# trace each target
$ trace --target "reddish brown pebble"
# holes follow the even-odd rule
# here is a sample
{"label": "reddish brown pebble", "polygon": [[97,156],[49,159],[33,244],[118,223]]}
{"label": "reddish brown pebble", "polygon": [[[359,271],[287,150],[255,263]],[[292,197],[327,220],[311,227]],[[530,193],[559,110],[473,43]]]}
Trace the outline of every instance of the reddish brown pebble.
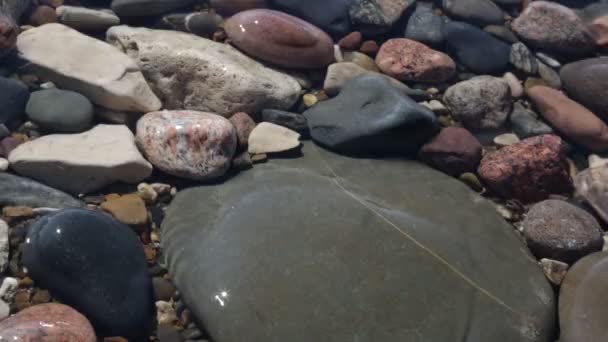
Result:
{"label": "reddish brown pebble", "polygon": [[419,155],[422,161],[450,175],[456,176],[466,172],[475,172],[481,159],[482,153],[482,146],[474,136],[466,129],[457,127],[446,127],[439,134],[421,148]]}
{"label": "reddish brown pebble", "polygon": [[87,319],[81,314],[69,307],[61,304],[49,303],[34,306],[20,312],[0,322],[0,336],[7,341],[55,341],[96,342],[96,337],[93,328]]}
{"label": "reddish brown pebble", "polygon": [[334,53],[333,40],[324,32],[315,26],[296,17],[278,11],[262,9],[241,12],[228,19],[225,23],[224,27],[227,34],[233,44],[246,53],[267,62],[280,66],[292,68],[323,68],[334,61]]}
{"label": "reddish brown pebble", "polygon": [[381,47],[376,57],[376,64],[382,72],[390,76],[403,81],[434,82],[442,82],[448,80],[455,74],[456,66],[453,60],[448,55],[432,49],[423,44],[413,40],[401,38],[387,40]]}
{"label": "reddish brown pebble", "polygon": [[48,6],[42,5],[36,7],[33,11],[30,17],[30,24],[33,26],[40,26],[49,23],[54,23],[58,21],[58,17],[54,8]]}
{"label": "reddish brown pebble", "polygon": [[368,40],[368,41],[363,42],[359,51],[372,57],[375,57],[379,50],[379,46],[376,42],[372,40]]}
{"label": "reddish brown pebble", "polygon": [[251,132],[255,127],[256,125],[255,121],[246,113],[240,112],[236,113],[229,118],[229,120],[235,127],[238,140],[239,148],[242,149],[246,149],[248,144],[248,139]]}
{"label": "reddish brown pebble", "polygon": [[565,153],[565,145],[560,137],[553,135],[542,135],[529,138],[517,143],[487,154],[483,158],[477,172],[481,179],[492,191],[501,196],[509,199],[513,198],[528,203],[546,199],[551,194],[570,194],[573,189],[572,181],[568,172],[568,165]]}
{"label": "reddish brown pebble", "polygon": [[14,48],[17,38],[18,30],[15,24],[10,20],[6,17],[0,14],[0,57],[8,51]]}
{"label": "reddish brown pebble", "polygon": [[267,0],[210,0],[210,5],[218,12],[224,15],[230,15],[247,10],[255,9],[260,8],[267,8]]}
{"label": "reddish brown pebble", "polygon": [[598,18],[597,18],[589,25],[588,29],[593,40],[594,40],[595,44],[599,46],[604,47],[608,46],[608,16],[603,16]]}
{"label": "reddish brown pebble", "polygon": [[344,49],[352,50],[356,50],[361,46],[362,42],[362,35],[359,31],[355,31],[350,33],[341,39],[338,43],[339,46]]}
{"label": "reddish brown pebble", "polygon": [[567,97],[559,91],[549,87],[543,86],[534,86],[527,91],[528,95],[536,105],[545,119],[566,136],[575,142],[594,151],[599,152],[608,150],[608,126],[593,113],[581,105]]}

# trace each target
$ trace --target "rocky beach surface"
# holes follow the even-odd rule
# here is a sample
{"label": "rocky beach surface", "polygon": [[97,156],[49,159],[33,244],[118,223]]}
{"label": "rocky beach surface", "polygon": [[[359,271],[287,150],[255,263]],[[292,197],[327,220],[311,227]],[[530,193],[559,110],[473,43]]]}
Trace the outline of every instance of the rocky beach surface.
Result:
{"label": "rocky beach surface", "polygon": [[115,342],[263,342],[274,341],[439,342],[470,341],[523,342],[605,342],[608,279],[608,0],[0,0],[0,341]]}

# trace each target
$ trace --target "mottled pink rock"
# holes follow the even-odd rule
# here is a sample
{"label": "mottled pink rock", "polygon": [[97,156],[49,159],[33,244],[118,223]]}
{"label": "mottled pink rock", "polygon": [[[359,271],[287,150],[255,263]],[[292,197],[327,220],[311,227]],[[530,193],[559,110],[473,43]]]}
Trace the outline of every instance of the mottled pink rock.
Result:
{"label": "mottled pink rock", "polygon": [[228,170],[237,147],[237,140],[236,131],[232,123],[223,117],[211,113],[192,111],[163,111],[149,113],[143,116],[137,123],[137,143],[148,160],[156,167],[166,173],[180,177],[197,180],[210,180],[220,177]]}
{"label": "mottled pink rock", "polygon": [[291,68],[323,68],[334,61],[334,51],[332,38],[315,26],[296,17],[278,11],[262,9],[241,12],[228,19],[225,23],[224,27],[231,43],[248,54],[259,59],[279,66]]}
{"label": "mottled pink rock", "polygon": [[475,172],[478,166],[482,156],[482,147],[478,140],[466,129],[457,127],[448,127],[443,129],[440,133],[422,147],[418,155],[422,161],[450,175],[456,176],[466,172]]}
{"label": "mottled pink rock", "polygon": [[416,41],[404,38],[389,39],[381,46],[376,58],[376,63],[381,71],[388,75],[403,81],[434,82],[442,82],[448,80],[455,74],[456,66],[453,60],[448,55],[432,49],[423,44]]}
{"label": "mottled pink rock", "polygon": [[593,49],[594,43],[582,19],[571,9],[557,3],[544,1],[536,1],[531,3],[511,25],[514,32],[519,36],[527,43],[534,47],[566,53],[581,54]]}
{"label": "mottled pink rock", "polygon": [[588,27],[590,34],[596,45],[603,47],[608,46],[608,16],[602,16],[595,19]]}
{"label": "mottled pink rock", "polygon": [[242,11],[259,8],[267,8],[267,0],[210,0],[210,5],[218,12],[225,15],[231,15]]}
{"label": "mottled pink rock", "polygon": [[73,342],[96,342],[96,337],[93,328],[87,319],[81,314],[75,310],[65,305],[53,303],[43,304],[30,307],[0,322],[0,341],[5,341],[28,342],[34,341]]}
{"label": "mottled pink rock", "polygon": [[527,203],[544,200],[551,194],[570,194],[573,189],[572,181],[569,175],[564,143],[557,135],[542,135],[529,138],[517,143],[487,154],[483,158],[477,172],[481,179],[492,191],[505,198],[514,198]]}
{"label": "mottled pink rock", "polygon": [[255,121],[246,113],[242,112],[238,112],[231,116],[229,120],[235,127],[238,140],[238,144],[241,149],[243,149],[247,147],[250,134],[256,126]]}
{"label": "mottled pink rock", "polygon": [[545,119],[554,127],[575,142],[593,151],[599,152],[608,151],[608,127],[600,118],[583,106],[569,98],[561,92],[552,88],[544,86],[534,86],[527,91],[528,95],[535,104]]}

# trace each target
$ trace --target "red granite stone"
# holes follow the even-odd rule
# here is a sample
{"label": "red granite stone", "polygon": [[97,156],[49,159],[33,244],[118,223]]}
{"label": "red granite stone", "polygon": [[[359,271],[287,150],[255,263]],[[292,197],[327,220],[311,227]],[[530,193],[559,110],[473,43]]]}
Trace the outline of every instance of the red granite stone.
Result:
{"label": "red granite stone", "polygon": [[466,129],[457,127],[448,127],[443,129],[440,133],[422,147],[418,155],[422,161],[450,175],[456,176],[466,172],[475,172],[478,166],[482,156],[482,147],[478,140]]}
{"label": "red granite stone", "polygon": [[263,9],[258,9],[241,12],[228,19],[225,23],[224,28],[232,44],[246,53],[263,61],[269,62],[282,67],[311,69],[318,68],[323,68],[334,61],[334,55],[333,40],[325,32],[313,25],[296,17],[278,11]]}

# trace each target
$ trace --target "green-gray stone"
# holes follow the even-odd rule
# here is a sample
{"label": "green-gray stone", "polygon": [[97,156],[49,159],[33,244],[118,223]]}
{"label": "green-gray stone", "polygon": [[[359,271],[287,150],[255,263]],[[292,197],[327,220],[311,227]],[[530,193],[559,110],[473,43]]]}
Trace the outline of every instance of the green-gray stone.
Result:
{"label": "green-gray stone", "polygon": [[170,271],[182,297],[216,342],[247,341],[341,341],[426,342],[481,341],[552,342],[555,319],[554,294],[543,274],[511,227],[502,220],[491,205],[455,180],[414,161],[353,159],[335,155],[310,144],[304,144],[303,158],[271,161],[240,174],[223,184],[203,186],[180,192],[172,203],[162,227],[164,249]]}

